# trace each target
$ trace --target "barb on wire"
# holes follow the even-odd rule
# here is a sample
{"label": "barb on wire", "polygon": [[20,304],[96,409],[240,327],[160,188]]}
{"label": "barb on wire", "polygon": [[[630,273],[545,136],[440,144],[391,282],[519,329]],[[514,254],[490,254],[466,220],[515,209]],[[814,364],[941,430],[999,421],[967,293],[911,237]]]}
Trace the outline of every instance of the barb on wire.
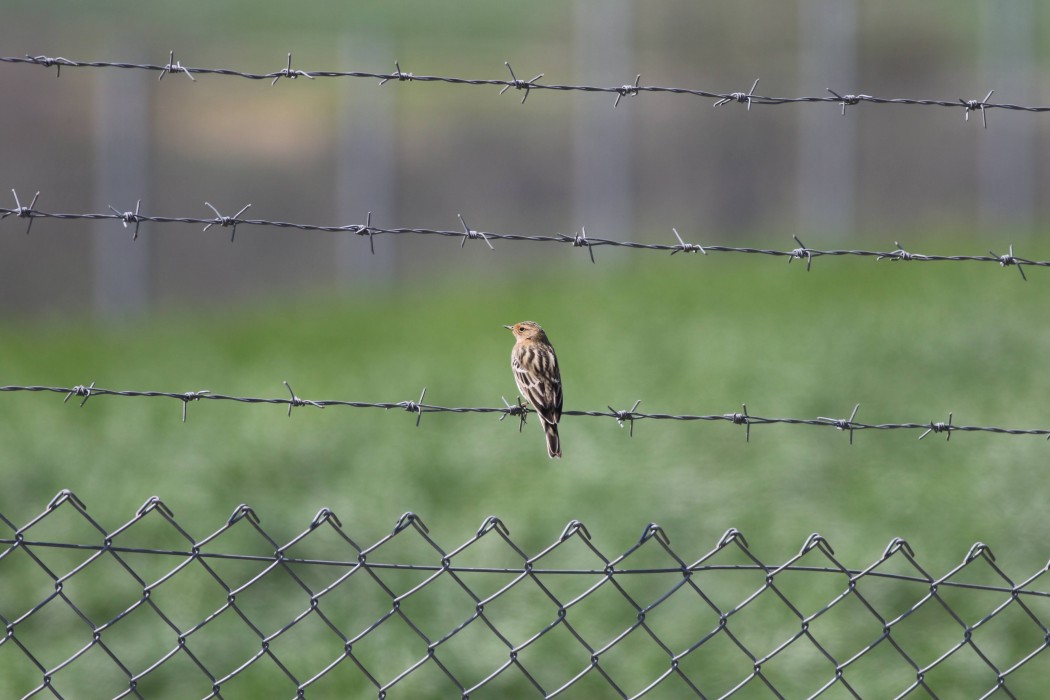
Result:
{"label": "barb on wire", "polygon": [[107,205],[114,214],[119,216],[125,229],[127,228],[129,223],[135,224],[132,240],[137,240],[139,235],[139,226],[142,220],[140,214],[141,199],[136,200],[136,206],[134,211],[120,212],[111,205]]}
{"label": "barb on wire", "polygon": [[0,209],[0,220],[1,220],[12,214],[19,218],[28,218],[29,220],[25,233],[29,236],[33,222],[36,203],[40,195],[39,191],[36,192],[32,200],[28,206],[22,206],[15,189],[10,190],[14,196],[15,204],[15,209]]}
{"label": "barb on wire", "polygon": [[960,430],[961,428],[952,424],[953,414],[949,411],[948,422],[930,422],[924,431],[917,439],[921,440],[931,433],[946,433],[946,441],[950,441],[951,434],[953,430]]}
{"label": "barb on wire", "polygon": [[[193,71],[181,65],[181,63],[174,60],[174,51],[169,51],[169,59],[167,64],[160,68],[160,73],[158,76],[158,81],[162,80],[165,75],[179,71],[183,72],[191,81],[195,82],[196,80],[193,75]],[[70,65],[81,68],[82,64],[67,61],[66,65]],[[129,65],[120,67],[133,67]]]}
{"label": "barb on wire", "polygon": [[637,74],[634,84],[626,84],[620,87],[617,92],[617,96],[614,102],[614,108],[618,106],[622,98],[626,96],[634,96],[638,95],[641,74]]}
{"label": "barb on wire", "polygon": [[634,428],[634,421],[636,416],[635,412],[642,401],[640,399],[635,401],[631,409],[625,410],[617,410],[608,405],[609,410],[614,416],[619,427],[622,428],[625,422],[630,422],[630,427],[629,436],[633,438]]}
{"label": "barb on wire", "polygon": [[[714,103],[714,107],[719,107],[734,101],[747,104],[747,111],[750,111],[752,103],[756,99],[754,92],[760,80],[756,78],[751,88],[747,93],[739,92],[730,93]],[[759,100],[764,99],[759,96]]]}
{"label": "barb on wire", "polygon": [[990,255],[998,258],[1000,266],[1004,268],[1011,266],[1016,266],[1023,280],[1028,281],[1022,266],[1025,262],[1025,261],[1015,257],[1013,253],[1013,247],[1011,243],[1009,246],[1008,254],[1000,256],[997,256],[994,252],[989,251]]}
{"label": "barb on wire", "polygon": [[[411,413],[415,413],[417,417],[415,425],[419,427],[422,415],[425,410],[449,410],[442,408],[427,406],[424,403],[427,387],[424,386],[421,393],[418,401],[406,401],[398,402],[395,406],[403,409]],[[377,405],[373,407],[383,407],[388,408],[392,406],[383,406]]]}
{"label": "barb on wire", "polygon": [[966,109],[965,114],[965,121],[968,121],[970,112],[979,110],[982,116],[983,128],[987,129],[987,118],[986,107],[989,106],[989,100],[995,91],[991,89],[983,100],[964,100],[960,98],[959,101]]}
{"label": "barb on wire", "polygon": [[61,65],[67,65],[75,67],[79,64],[62,57],[53,57],[39,56],[33,58],[32,62],[46,67],[55,66],[56,68],[56,77],[61,77]]}
{"label": "barb on wire", "polygon": [[[674,696],[725,697],[748,684],[776,697],[814,697],[838,684],[837,695],[862,697],[857,688],[876,687],[901,698],[920,688],[935,697],[1039,697],[1046,683],[1038,668],[1048,650],[1045,565],[1016,581],[1001,568],[989,546],[978,540],[940,576],[925,570],[907,541],[897,536],[863,569],[845,566],[827,538],[815,531],[784,558],[764,559],[734,526],[695,553],[674,548],[664,527],[652,521],[623,549],[605,553],[583,521],[573,518],[534,554],[513,541],[507,524],[492,514],[450,550],[440,544],[418,512],[405,511],[370,544],[362,544],[331,508],[322,507],[289,538],[264,528],[259,512],[242,502],[207,535],[193,534],[158,495],[150,497],[118,528],[107,530],[75,493],[64,488],[27,522],[0,511],[0,561],[21,584],[5,592],[2,647],[7,686],[16,697],[69,697],[103,658],[112,669],[106,686],[126,698],[175,675],[196,695],[227,697],[230,684],[265,655],[271,695],[312,698],[321,679],[331,674],[385,698],[387,689],[427,665],[431,674],[415,680],[458,696],[549,697],[586,679],[586,694],[638,698],[660,685]],[[970,671],[963,683],[946,669],[963,662]],[[530,647],[541,639],[546,652],[537,656]],[[721,668],[721,681],[702,670]],[[624,668],[624,657],[645,660]],[[79,559],[71,569],[54,564]],[[786,614],[769,616],[770,604]]]}
{"label": "barb on wire", "polygon": [[822,417],[818,417],[818,420],[824,421],[833,426],[837,429],[849,432],[849,444],[853,444],[855,424],[854,420],[859,409],[859,403],[854,406],[849,419],[837,419]]}
{"label": "barb on wire", "polygon": [[505,407],[505,412],[500,416],[499,421],[502,422],[507,416],[515,416],[519,417],[519,432],[521,432],[526,424],[526,420],[529,409],[526,403],[518,396],[518,402],[514,404],[510,404],[505,397],[501,396],[503,402]]}
{"label": "barb on wire", "polygon": [[275,85],[282,77],[291,79],[295,79],[299,77],[305,77],[311,80],[314,80],[314,76],[305,71],[292,69],[292,55],[289,51],[287,55],[287,63],[286,67],[277,73],[271,82],[271,86]]}
{"label": "barb on wire", "polygon": [[93,381],[89,386],[77,385],[67,391],[63,403],[67,403],[72,396],[84,397],[80,403],[80,407],[84,406],[90,397],[95,386]]}
{"label": "barb on wire", "polygon": [[807,262],[806,268],[807,272],[811,270],[813,252],[804,245],[798,237],[799,236],[793,234],[792,238],[798,243],[799,247],[791,251],[788,260],[789,265],[794,259],[805,259]]}
{"label": "barb on wire", "polygon": [[873,98],[868,95],[856,95],[850,94],[844,95],[840,95],[832,89],[828,88],[826,90],[838,100],[840,101],[841,111],[841,115],[845,116],[846,107],[856,105],[863,101],[872,100]]}
{"label": "barb on wire", "polygon": [[675,227],[671,229],[679,243],[671,252],[672,256],[679,252],[699,252],[707,256],[707,252],[702,245],[696,244],[689,244],[685,243]]}
{"label": "barb on wire", "polygon": [[1012,243],[1007,254],[999,255],[991,251],[986,255],[949,255],[921,254],[904,250],[898,241],[894,250],[886,251],[858,249],[819,249],[805,246],[797,235],[792,234],[796,247],[783,249],[686,243],[676,228],[671,228],[676,241],[672,243],[647,243],[590,237],[583,226],[578,234],[530,235],[492,232],[469,228],[462,213],[458,215],[460,229],[379,227],[372,223],[372,212],[368,212],[365,224],[323,225],[256,218],[240,218],[253,205],[247,204],[232,216],[223,215],[210,201],[204,204],[215,213],[213,217],[152,215],[141,211],[139,201],[134,212],[122,212],[108,204],[109,212],[77,213],[62,213],[36,209],[35,205],[40,193],[36,193],[30,205],[24,207],[15,192],[15,197],[14,208],[0,207],[0,220],[10,216],[28,220],[27,234],[36,219],[52,219],[58,221],[97,220],[113,220],[124,225],[135,224],[135,241],[140,223],[199,225],[206,231],[215,226],[231,229],[231,241],[235,240],[237,227],[273,228],[306,232],[330,232],[351,234],[368,238],[371,253],[375,254],[374,239],[379,236],[435,236],[457,239],[462,247],[470,240],[481,240],[494,251],[493,241],[532,243],[553,243],[586,248],[591,262],[596,263],[594,248],[602,246],[642,251],[665,252],[674,255],[681,252],[726,253],[769,256],[806,261],[806,271],[810,270],[815,259],[822,257],[866,257],[881,260],[919,262],[979,262],[994,263],[1003,268],[1016,267],[1023,279],[1027,279],[1023,267],[1050,267],[1050,261],[1033,260],[1014,255]]}
{"label": "barb on wire", "polygon": [[581,231],[570,239],[572,243],[573,247],[583,247],[587,248],[592,264],[596,264],[593,251],[593,241],[587,237],[585,227],[581,227]]}
{"label": "barb on wire", "polygon": [[[187,406],[189,402],[199,400],[211,392],[207,390],[202,390],[186,392],[180,396],[183,402],[182,409],[182,422],[185,423],[187,418]],[[290,413],[291,406],[289,408],[289,417]]]}
{"label": "barb on wire", "polygon": [[[288,407],[287,416],[291,417],[293,407],[312,406],[322,409],[326,406],[314,401],[302,399],[296,395],[294,391],[288,382],[284,381],[283,383],[290,395],[290,399],[288,401]],[[199,394],[196,398],[202,398]]]}
{"label": "barb on wire", "polygon": [[521,80],[517,78],[509,62],[504,63],[510,73],[512,78],[509,84],[505,85],[499,92],[500,96],[512,87],[518,90],[524,90],[525,93],[521,100],[521,104],[524,104],[534,83],[538,80],[543,77],[543,73],[538,74],[529,80]]}
{"label": "barb on wire", "polygon": [[[247,397],[215,393],[207,390],[184,392],[126,390],[115,390],[98,387],[93,382],[87,386],[61,387],[34,385],[16,385],[0,386],[0,393],[55,393],[65,395],[64,402],[75,396],[81,398],[81,407],[92,397],[111,396],[130,398],[168,398],[177,400],[181,403],[182,421],[186,421],[186,405],[191,401],[228,401],[247,404],[268,404],[286,406],[290,417],[292,408],[307,406],[322,408],[333,406],[352,408],[402,409],[415,415],[418,427],[423,413],[479,414],[497,414],[500,421],[508,417],[519,417],[519,431],[530,409],[522,403],[512,404],[503,398],[503,406],[479,407],[454,407],[425,403],[427,388],[423,388],[418,400],[408,400],[393,402],[369,402],[342,400],[308,400],[300,398],[287,382],[283,383],[290,397]],[[1007,435],[1027,435],[1050,436],[1050,428],[1029,428],[1025,429],[984,426],[957,425],[953,423],[953,414],[949,413],[947,421],[864,423],[855,420],[860,404],[855,405],[849,419],[842,419],[820,416],[813,418],[766,417],[750,414],[746,404],[742,404],[742,411],[722,414],[680,414],[639,412],[640,398],[629,410],[618,410],[609,405],[607,411],[563,410],[561,416],[611,418],[621,427],[630,422],[630,434],[633,438],[635,420],[658,420],[720,422],[745,426],[745,436],[748,443],[752,426],[781,425],[825,427],[849,432],[851,446],[855,430],[902,430],[923,431],[918,439],[922,439],[931,433],[946,433],[949,440],[953,432],[983,432]]]}
{"label": "barb on wire", "polygon": [[892,252],[880,255],[876,259],[876,261],[887,259],[894,261],[928,260],[928,256],[912,253],[904,250],[899,242],[893,242],[897,249]]}
{"label": "barb on wire", "polygon": [[533,91],[602,93],[615,95],[614,108],[624,96],[636,96],[643,93],[690,96],[715,100],[714,106],[722,106],[733,102],[745,104],[748,111],[754,106],[773,106],[791,104],[837,104],[844,116],[846,107],[862,103],[884,105],[929,106],[963,109],[966,122],[971,112],[980,111],[983,125],[987,129],[987,110],[998,109],[1036,113],[1050,112],[1050,106],[1030,106],[1007,103],[994,103],[990,101],[995,91],[990,89],[983,100],[958,98],[954,100],[903,98],[884,98],[866,94],[841,92],[825,87],[828,95],[814,96],[781,97],[755,94],[760,79],[755,80],[749,91],[727,93],[691,88],[640,84],[640,74],[633,84],[605,86],[541,83],[542,72],[528,81],[517,78],[507,61],[503,63],[511,74],[509,79],[479,79],[451,76],[425,75],[402,71],[396,60],[394,73],[362,71],[329,71],[292,69],[291,53],[287,54],[286,66],[277,71],[256,73],[220,68],[186,66],[175,60],[174,51],[170,51],[166,64],[146,64],[100,61],[78,61],[60,57],[33,55],[0,57],[0,63],[55,67],[59,76],[62,68],[143,70],[158,73],[158,81],[168,74],[179,72],[194,80],[196,75],[208,75],[270,81],[273,86],[282,78],[355,78],[378,79],[381,86],[394,79],[400,82],[420,82],[475,86],[498,86],[501,95],[509,89],[524,90],[523,103]]}
{"label": "barb on wire", "polygon": [[742,406],[742,412],[735,412],[727,414],[723,414],[723,418],[737,425],[745,425],[745,442],[749,443],[751,426],[751,417],[748,413],[746,402]]}
{"label": "barb on wire", "polygon": [[463,227],[463,236],[460,247],[464,247],[467,240],[479,238],[485,242],[490,250],[494,250],[493,246],[484,232],[470,229],[466,223],[462,214],[457,214],[458,217]]}
{"label": "barb on wire", "polygon": [[[389,80],[394,79],[401,81],[410,81],[414,80],[414,75],[411,73],[403,73],[400,68],[399,62],[395,60],[395,67],[396,71],[393,75],[373,74],[367,74],[367,77],[374,77],[382,78],[379,83],[380,86],[385,85]],[[329,77],[322,74],[317,74],[322,77]]]}
{"label": "barb on wire", "polygon": [[232,227],[230,242],[233,242],[235,238],[237,225],[244,222],[238,218],[252,205],[250,203],[241,208],[234,216],[223,216],[209,201],[204,204],[209,207],[215,214],[216,218],[210,221],[204,226],[203,231],[206,232],[214,225],[218,225],[222,227]]}

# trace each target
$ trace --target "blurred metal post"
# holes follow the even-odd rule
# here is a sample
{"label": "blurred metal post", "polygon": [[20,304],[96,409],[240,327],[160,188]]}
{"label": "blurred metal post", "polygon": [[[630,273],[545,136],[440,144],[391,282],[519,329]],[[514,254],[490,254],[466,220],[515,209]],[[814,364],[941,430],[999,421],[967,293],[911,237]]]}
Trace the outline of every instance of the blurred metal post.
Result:
{"label": "blurred metal post", "polygon": [[[978,135],[978,159],[979,219],[982,235],[998,230],[1014,231],[1031,227],[1035,217],[1037,165],[1036,121],[1028,115],[997,111],[989,114],[989,128]],[[1031,0],[1014,0],[1007,4],[979,3],[979,40],[982,80],[979,95],[961,97],[980,100],[990,89],[996,89],[991,101],[1022,104],[1037,103],[1036,85],[1032,79],[1036,59],[1034,44],[1037,20]]]}
{"label": "blurred metal post", "polygon": [[[93,195],[95,208],[106,211],[109,204],[121,212],[134,211],[138,200],[142,199],[144,211],[149,209],[150,95],[155,86],[148,73],[141,71],[97,71],[94,76],[97,82],[95,93],[95,185]],[[149,305],[150,280],[148,236],[141,235],[148,224],[143,224],[138,240],[132,242],[133,223],[126,230],[118,221],[100,220],[93,226],[92,265],[93,308],[96,315],[113,318],[140,313]]]}
{"label": "blurred metal post", "polygon": [[[857,139],[857,113],[849,110],[842,116],[840,108],[828,104],[799,110],[799,138],[797,194],[798,224],[800,232],[851,234],[855,226]],[[857,0],[800,0],[798,21],[801,94],[831,95],[824,91],[829,88],[841,94],[863,92],[857,84]]]}
{"label": "blurred metal post", "polygon": [[[626,239],[634,227],[633,184],[634,142],[632,101],[640,98],[625,96],[614,110],[615,95],[596,95],[582,94],[573,102],[574,126],[572,138],[573,158],[573,205],[577,227],[587,227],[590,234],[601,237]],[[574,0],[573,62],[576,81],[585,84],[632,84],[636,74],[633,55],[632,4],[629,0]]]}
{"label": "blurred metal post", "polygon": [[[340,91],[338,101],[336,183],[337,213],[341,225],[365,223],[369,210],[376,225],[392,226],[395,217],[396,165],[396,89],[380,88],[370,81],[347,80],[336,83]],[[337,273],[341,283],[350,284],[364,280],[389,280],[393,274],[395,258],[394,237],[382,238],[380,251],[372,256],[368,239],[351,234],[337,234],[335,246]],[[342,70],[389,70],[394,61],[388,42],[381,38],[356,34],[343,38],[338,54]]]}

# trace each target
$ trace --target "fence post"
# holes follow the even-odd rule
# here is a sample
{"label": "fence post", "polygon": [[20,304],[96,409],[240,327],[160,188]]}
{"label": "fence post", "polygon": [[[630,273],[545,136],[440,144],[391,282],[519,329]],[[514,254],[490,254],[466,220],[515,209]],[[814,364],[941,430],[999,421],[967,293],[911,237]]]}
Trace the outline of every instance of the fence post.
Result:
{"label": "fence post", "polygon": [[[1036,140],[1032,115],[997,111],[989,116],[990,127],[978,135],[977,169],[979,212],[979,221],[983,233],[1031,228],[1036,202]],[[981,99],[989,90],[996,89],[992,101],[1037,105],[1032,69],[1037,59],[1034,49],[1036,18],[1031,0],[1015,0],[1007,6],[979,2],[979,38],[982,84],[974,87],[981,95],[961,96],[967,99]]]}
{"label": "fence post", "polygon": [[[844,118],[836,107],[829,105],[800,111],[799,120],[797,197],[798,227],[801,232],[851,234],[855,226],[857,139],[857,113],[848,113]],[[857,0],[800,0],[798,21],[801,94],[815,94],[829,88],[838,91],[857,92]]]}
{"label": "fence post", "polygon": [[[623,238],[633,230],[633,170],[635,138],[630,96],[622,98],[618,109],[613,108],[614,95],[584,95],[573,102],[574,121],[572,138],[574,227],[586,226],[591,234],[605,238]],[[634,83],[632,4],[627,0],[574,0],[573,64],[578,83],[603,84],[610,79],[620,84]]]}
{"label": "fence post", "polygon": [[[396,90],[389,86],[380,90],[372,83],[360,80],[347,80],[338,82],[338,96],[336,186],[337,213],[340,224],[364,224],[369,210],[376,224],[390,226],[395,215],[396,165]],[[336,234],[335,249],[338,281],[345,285],[363,281],[390,280],[395,264],[395,237],[382,238],[382,252],[371,255],[368,241],[351,234]],[[367,70],[389,71],[394,61],[388,42],[381,37],[353,34],[342,38],[339,51],[340,64],[347,66],[368,66]]]}
{"label": "fence post", "polygon": [[[95,176],[94,199],[98,210],[108,212],[107,204],[122,212],[135,210],[137,200],[142,199],[144,210],[149,210],[150,96],[152,86],[149,74],[143,71],[97,71],[94,108]],[[92,299],[94,314],[103,317],[114,318],[142,313],[149,304],[150,281],[149,238],[142,235],[132,243],[133,230],[111,220],[99,220],[93,226],[92,249]],[[148,224],[143,224],[139,234],[144,233]]]}

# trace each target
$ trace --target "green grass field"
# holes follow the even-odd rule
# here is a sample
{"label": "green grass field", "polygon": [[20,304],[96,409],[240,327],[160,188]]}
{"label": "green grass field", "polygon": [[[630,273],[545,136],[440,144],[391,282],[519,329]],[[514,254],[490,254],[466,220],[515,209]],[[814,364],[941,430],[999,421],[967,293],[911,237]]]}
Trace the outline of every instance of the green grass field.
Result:
{"label": "green grass field", "polygon": [[[952,410],[955,424],[1046,429],[1050,379],[1041,369],[1050,334],[1043,317],[1050,273],[1030,268],[1027,280],[990,264],[893,263],[868,259],[817,259],[812,270],[772,258],[638,254],[601,250],[599,264],[568,264],[526,276],[432,279],[386,293],[331,295],[236,307],[158,310],[139,323],[114,326],[69,319],[0,323],[0,385],[96,385],[116,390],[209,391],[242,396],[283,397],[286,379],[302,398],[382,402],[415,399],[426,385],[426,402],[446,406],[497,406],[515,397],[505,323],[534,318],[547,328],[562,365],[567,409],[625,409],[641,398],[640,412],[728,414],[745,402],[754,415],[797,418],[846,417],[859,402],[858,422],[944,421]],[[190,404],[185,425],[178,400],[93,397],[83,408],[57,394],[0,393],[0,440],[3,468],[0,513],[19,526],[38,514],[61,488],[71,488],[106,529],[118,528],[149,496],[160,496],[195,539],[218,529],[239,503],[252,505],[267,532],[281,543],[305,529],[320,507],[330,507],[357,543],[368,546],[390,531],[403,511],[416,512],[446,552],[471,537],[486,516],[498,514],[519,546],[532,555],[556,539],[570,518],[585,522],[596,547],[612,558],[630,548],[650,521],[663,525],[679,555],[690,562],[710,550],[728,527],[740,528],[761,560],[778,564],[794,554],[812,531],[824,534],[845,566],[862,567],[876,560],[892,537],[906,537],[924,568],[937,577],[961,561],[975,540],[988,544],[1015,581],[1029,577],[1046,563],[1044,476],[1050,444],[1038,437],[961,433],[917,440],[918,431],[861,431],[854,436],[810,426],[755,426],[746,444],[742,427],[720,422],[638,421],[632,438],[610,418],[567,417],[562,423],[563,460],[547,460],[539,426],[483,415],[427,414],[416,428],[414,415],[395,409],[297,408],[204,401]],[[20,652],[0,644],[0,696],[18,697],[39,682],[39,673],[18,666]],[[979,665],[941,681],[941,696],[973,696],[994,686],[994,675]],[[431,669],[390,697],[449,696],[444,676]],[[871,697],[911,683],[900,659],[886,659]],[[17,582],[16,601],[39,601],[51,585],[39,576]],[[654,677],[660,654],[625,657],[620,668]],[[1030,619],[1014,619],[997,630],[1003,644],[1035,629]],[[601,697],[611,690],[593,678],[566,697]],[[971,252],[965,243],[931,240],[922,252]],[[175,675],[148,697],[183,697]],[[82,525],[48,530],[55,537],[86,538]],[[527,691],[518,680],[490,689],[488,696]],[[810,679],[785,678],[788,691],[807,695]],[[83,593],[112,616],[104,589]],[[983,597],[973,608],[978,619],[996,604]],[[259,697],[246,680],[231,697]],[[345,688],[365,688],[347,665]],[[439,598],[423,618],[442,620]],[[799,595],[824,585],[802,579]],[[675,680],[654,697],[675,697]],[[254,652],[229,646],[231,659]],[[767,697],[757,685],[742,697]],[[316,637],[301,643],[306,658]],[[554,688],[558,664],[549,663]],[[505,244],[501,256],[520,252]]]}

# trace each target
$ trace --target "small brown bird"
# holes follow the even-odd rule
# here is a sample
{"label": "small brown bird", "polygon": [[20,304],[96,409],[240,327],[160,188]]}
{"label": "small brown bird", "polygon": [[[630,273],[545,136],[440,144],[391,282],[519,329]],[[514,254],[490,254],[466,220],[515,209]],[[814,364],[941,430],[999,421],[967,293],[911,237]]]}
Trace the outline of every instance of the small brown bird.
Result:
{"label": "small brown bird", "polygon": [[504,326],[514,334],[516,341],[511,353],[511,364],[518,389],[523,398],[530,402],[541,419],[545,433],[548,453],[551,458],[561,457],[561,453],[558,429],[563,403],[563,393],[559,367],[555,352],[544,331],[536,322],[524,321],[512,325]]}

